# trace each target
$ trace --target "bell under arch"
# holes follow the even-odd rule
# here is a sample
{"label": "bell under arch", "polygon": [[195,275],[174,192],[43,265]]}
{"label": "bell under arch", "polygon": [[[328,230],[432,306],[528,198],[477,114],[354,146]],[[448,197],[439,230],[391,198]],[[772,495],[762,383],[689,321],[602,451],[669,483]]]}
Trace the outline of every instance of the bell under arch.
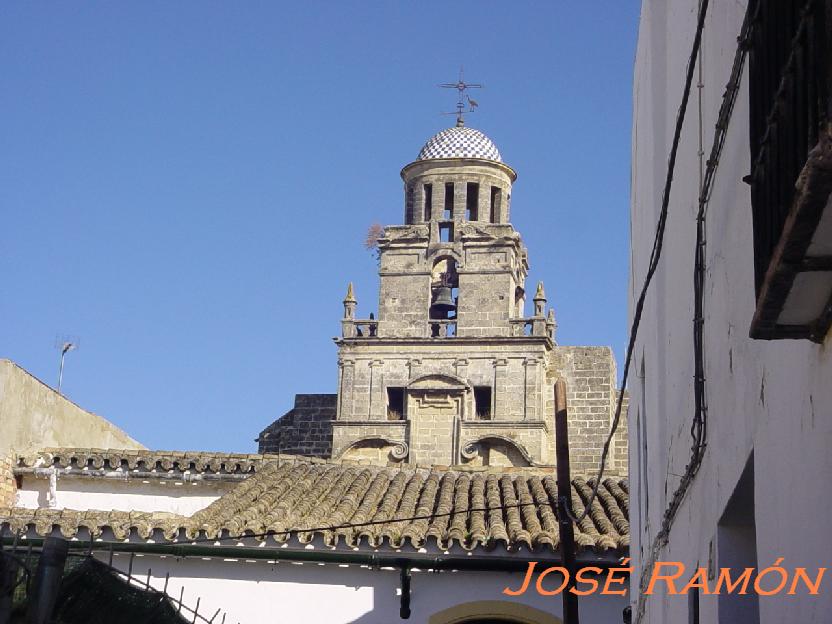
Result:
{"label": "bell under arch", "polygon": [[447,608],[435,613],[429,617],[427,624],[562,624],[562,620],[551,614],[531,606],[514,601],[492,600],[482,600],[464,603]]}
{"label": "bell under arch", "polygon": [[456,318],[459,283],[459,278],[456,259],[451,256],[445,255],[435,259],[431,272],[431,299],[429,313],[431,319],[452,319]]}

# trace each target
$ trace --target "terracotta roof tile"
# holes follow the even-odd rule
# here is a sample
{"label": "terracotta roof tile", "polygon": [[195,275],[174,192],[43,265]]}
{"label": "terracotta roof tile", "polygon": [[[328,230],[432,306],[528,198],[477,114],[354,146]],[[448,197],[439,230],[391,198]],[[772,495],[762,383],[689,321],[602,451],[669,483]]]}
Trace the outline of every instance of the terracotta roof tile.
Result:
{"label": "terracotta roof tile", "polygon": [[[117,469],[122,467],[131,470],[181,471],[227,473],[253,473],[262,466],[277,461],[278,455],[180,451],[163,451],[124,449],[109,449],[62,447],[47,447],[36,452],[18,456],[18,467],[25,468],[54,465],[63,468],[73,467],[99,469]],[[310,458],[306,458],[310,461],[323,461]]]}
{"label": "terracotta roof tile", "polygon": [[[0,521],[16,532],[30,525],[41,535],[51,532],[56,525],[68,537],[85,527],[98,537],[108,527],[121,540],[133,533],[146,540],[159,530],[167,540],[274,532],[273,539],[281,543],[293,536],[305,544],[319,534],[327,545],[412,547],[419,548],[431,542],[444,549],[458,545],[465,549],[525,546],[533,550],[559,548],[559,530],[556,510],[557,486],[552,473],[484,470],[479,472],[444,469],[366,467],[296,459],[290,462],[261,461],[256,473],[209,506],[190,517],[164,513],[10,509],[0,509]],[[606,479],[587,516],[576,526],[575,537],[579,548],[623,553],[629,546],[628,489],[626,480]],[[571,496],[574,510],[580,514],[591,493],[592,482],[579,477],[573,479]],[[338,525],[369,523],[362,526],[342,527]]]}

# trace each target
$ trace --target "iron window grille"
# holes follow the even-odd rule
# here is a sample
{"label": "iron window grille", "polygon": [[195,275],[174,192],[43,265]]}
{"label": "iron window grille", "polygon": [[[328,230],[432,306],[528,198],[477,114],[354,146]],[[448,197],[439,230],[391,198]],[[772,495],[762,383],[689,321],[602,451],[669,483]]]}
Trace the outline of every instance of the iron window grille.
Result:
{"label": "iron window grille", "polygon": [[752,338],[805,338],[822,341],[832,320],[832,254],[818,254],[816,235],[832,185],[832,134],[830,130],[830,49],[828,44],[832,0],[751,0],[748,9],[753,17],[749,40],[749,99],[751,171],[746,181],[750,184],[753,226],[755,283],[757,306],[750,332]]}

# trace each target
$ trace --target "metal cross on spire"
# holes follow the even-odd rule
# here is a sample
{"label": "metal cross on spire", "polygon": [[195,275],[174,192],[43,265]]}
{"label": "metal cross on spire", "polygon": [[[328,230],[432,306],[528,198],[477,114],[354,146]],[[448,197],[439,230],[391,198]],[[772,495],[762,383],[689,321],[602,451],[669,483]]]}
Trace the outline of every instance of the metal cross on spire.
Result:
{"label": "metal cross on spire", "polygon": [[457,117],[456,125],[459,127],[464,125],[465,101],[467,98],[469,108],[467,112],[473,112],[478,105],[476,101],[471,98],[465,93],[466,89],[477,88],[482,88],[483,84],[473,83],[465,83],[463,75],[463,69],[461,66],[459,74],[459,80],[455,83],[446,83],[438,85],[443,88],[452,88],[458,90],[458,99],[455,112],[442,113],[451,115],[455,114]]}

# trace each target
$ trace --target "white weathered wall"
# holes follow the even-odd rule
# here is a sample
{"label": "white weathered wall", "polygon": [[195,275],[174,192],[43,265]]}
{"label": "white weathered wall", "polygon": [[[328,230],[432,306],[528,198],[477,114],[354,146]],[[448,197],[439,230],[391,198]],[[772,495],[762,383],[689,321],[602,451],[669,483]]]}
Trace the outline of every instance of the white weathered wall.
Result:
{"label": "white weathered wall", "polygon": [[[168,512],[188,516],[205,507],[232,489],[237,484],[220,482],[150,481],[146,482],[136,479],[123,480],[95,478],[59,477],[57,483],[56,508],[80,510],[104,510],[158,512]],[[47,507],[48,479],[25,475],[17,494],[17,506],[32,509]]]}
{"label": "white weathered wall", "polygon": [[0,455],[13,450],[21,453],[46,447],[85,447],[121,449],[145,449],[142,445],[116,426],[100,416],[82,409],[14,363],[6,359],[0,359]]}
{"label": "white weathered wall", "polygon": [[[432,573],[413,570],[411,588],[411,616],[408,621],[399,619],[399,571],[330,564],[299,563],[164,557],[154,556],[135,557],[133,573],[144,580],[150,567],[152,585],[162,588],[166,574],[170,574],[168,593],[176,597],[184,586],[184,603],[193,608],[200,598],[199,612],[212,616],[219,608],[227,613],[226,622],[245,624],[296,622],[339,624],[389,624],[397,622],[427,623],[431,615],[455,605],[482,600],[502,600],[529,605],[558,617],[561,613],[561,596],[543,597],[531,590],[518,600],[501,594],[504,587],[520,587],[523,573],[461,572]],[[581,600],[580,607],[581,622],[619,622],[627,598],[616,596],[595,596]],[[127,570],[129,555],[115,556],[114,566]]]}
{"label": "white weathered wall", "polygon": [[[757,558],[763,569],[782,556],[786,567],[822,568],[832,560],[832,543],[828,536],[832,464],[832,355],[829,337],[823,346],[804,341],[753,341],[747,336],[755,304],[750,194],[741,178],[749,172],[747,83],[744,79],[724,148],[707,217],[707,277],[705,305],[706,378],[709,410],[708,448],[702,468],[677,519],[661,560],[680,560],[689,568],[708,563],[710,543],[719,553],[716,526],[750,453],[754,451]],[[696,204],[699,179],[697,93],[695,81],[676,167],[662,261],[648,295],[630,381],[630,448],[632,556],[636,566],[657,532],[664,509],[688,461],[691,443],[689,428],[693,413],[692,286]],[[697,1],[643,0],[635,70],[631,215],[631,309],[642,283],[653,240],[675,117],[681,98],[686,63],[695,29]],[[746,2],[712,0],[704,35],[703,142],[706,155],[710,148],[716,116],[731,67]],[[822,595],[806,597],[778,596],[760,598],[760,622],[828,622],[832,599],[828,584]],[[648,622],[688,622],[686,596],[648,599]],[[702,622],[717,622],[717,598],[701,596]],[[633,592],[637,591],[638,571],[633,575]]]}

